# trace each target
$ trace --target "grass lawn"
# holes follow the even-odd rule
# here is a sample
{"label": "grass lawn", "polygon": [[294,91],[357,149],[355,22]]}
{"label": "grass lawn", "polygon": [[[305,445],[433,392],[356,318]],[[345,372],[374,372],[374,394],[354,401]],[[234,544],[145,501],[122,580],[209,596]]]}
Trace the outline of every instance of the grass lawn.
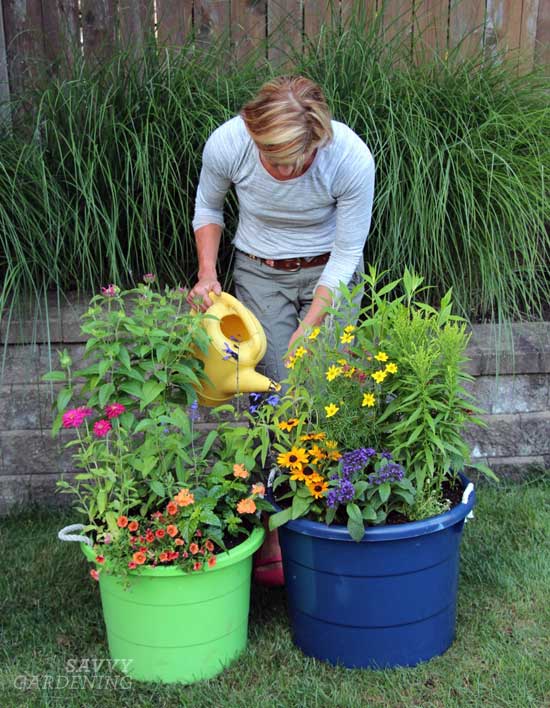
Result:
{"label": "grass lawn", "polygon": [[[335,668],[306,657],[293,646],[286,614],[284,591],[253,587],[248,651],[217,679],[187,687],[135,683],[125,679],[119,689],[86,686],[71,688],[44,688],[48,678],[52,686],[66,684],[68,659],[108,658],[98,587],[88,576],[88,567],[76,544],[62,543],[55,538],[58,528],[75,520],[71,513],[37,508],[0,520],[0,534],[5,560],[0,582],[0,706],[86,706],[187,706],[236,707],[260,706],[403,707],[504,706],[512,708],[549,706],[550,566],[550,475],[540,475],[523,482],[479,487],[475,521],[467,524],[463,539],[456,642],[446,654],[416,668],[379,672]],[[28,689],[16,688],[26,682]]]}

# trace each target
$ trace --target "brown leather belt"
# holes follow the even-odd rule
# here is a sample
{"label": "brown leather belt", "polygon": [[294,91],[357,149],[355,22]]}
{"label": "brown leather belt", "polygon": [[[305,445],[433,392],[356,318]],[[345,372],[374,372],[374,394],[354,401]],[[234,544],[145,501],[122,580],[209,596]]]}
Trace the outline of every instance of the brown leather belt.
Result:
{"label": "brown leather belt", "polygon": [[243,252],[238,249],[240,253],[255,261],[261,262],[270,267],[276,269],[290,272],[299,271],[300,269],[323,265],[327,263],[330,256],[329,252],[314,256],[280,259],[266,259],[250,254]]}

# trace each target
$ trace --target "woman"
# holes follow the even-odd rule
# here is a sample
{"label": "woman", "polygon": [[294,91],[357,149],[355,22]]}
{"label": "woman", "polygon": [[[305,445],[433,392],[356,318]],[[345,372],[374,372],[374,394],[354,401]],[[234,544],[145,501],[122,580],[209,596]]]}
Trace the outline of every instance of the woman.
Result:
{"label": "woman", "polygon": [[[216,264],[223,227],[223,204],[227,192],[234,183],[239,203],[239,222],[233,241],[236,249],[234,275],[236,297],[257,316],[267,335],[267,351],[261,367],[266,375],[278,382],[286,377],[285,355],[299,336],[323,322],[326,306],[333,304],[340,283],[349,284],[362,268],[362,254],[370,225],[374,187],[374,160],[366,144],[346,125],[332,120],[323,92],[317,84],[302,76],[280,76],[266,83],[240,113],[217,128],[205,144],[193,222],[199,262],[198,281],[187,296],[190,303],[200,300],[205,311],[211,304],[208,292],[221,293]],[[257,562],[256,576],[274,584],[282,577],[276,534],[269,534]]]}

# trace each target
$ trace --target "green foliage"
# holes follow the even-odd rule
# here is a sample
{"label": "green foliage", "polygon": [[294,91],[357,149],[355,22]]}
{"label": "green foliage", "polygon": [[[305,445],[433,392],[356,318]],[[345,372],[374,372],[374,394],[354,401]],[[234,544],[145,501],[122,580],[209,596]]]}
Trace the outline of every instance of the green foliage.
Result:
{"label": "green foliage", "polygon": [[[539,71],[518,77],[500,57],[492,63],[480,54],[462,63],[455,54],[414,65],[403,56],[399,32],[389,52],[376,22],[356,21],[346,31],[325,29],[303,55],[290,57],[297,71],[321,83],[336,119],[345,122],[367,141],[376,159],[377,179],[372,229],[366,252],[367,260],[382,264],[391,280],[401,275],[403,263],[408,263],[434,287],[428,295],[433,305],[452,286],[456,308],[467,317],[506,317],[537,316],[547,293],[549,256],[547,178],[550,161],[550,114],[547,79]],[[0,140],[0,271],[3,277],[2,305],[30,294],[37,301],[45,290],[55,287],[93,291],[98,282],[117,282],[126,288],[135,285],[137,275],[155,268],[164,283],[193,278],[196,264],[191,222],[202,148],[210,132],[233,115],[277,69],[253,54],[239,66],[220,54],[220,44],[198,51],[192,37],[177,53],[163,53],[150,46],[140,60],[124,54],[92,67],[75,64],[70,80],[48,80],[46,88],[33,98],[37,106],[31,125]],[[236,227],[236,202],[231,192],[226,211],[229,233]],[[229,239],[221,251],[220,272],[227,277],[231,255]],[[410,49],[410,35],[402,45]]]}
{"label": "green foliage", "polygon": [[[445,483],[453,484],[471,460],[464,434],[468,425],[484,424],[466,386],[473,378],[465,372],[467,335],[465,322],[453,313],[451,292],[445,294],[436,308],[419,299],[426,290],[421,277],[407,268],[400,280],[388,282],[387,274],[372,266],[354,291],[341,287],[339,306],[331,308],[322,326],[305,334],[289,361],[288,391],[278,412],[261,416],[258,425],[272,427],[278,467],[284,468],[272,490],[281,506],[291,503],[291,519],[307,515],[329,523],[347,523],[351,535],[359,541],[366,525],[385,523],[392,511],[411,521],[439,514],[450,507]],[[289,519],[287,509],[271,518],[273,528]],[[364,287],[366,304],[358,313],[353,302]],[[490,469],[480,465],[478,469],[496,480]]]}
{"label": "green foliage", "polygon": [[[202,325],[207,315],[188,310],[183,289],[167,289],[161,294],[149,286],[155,276],[147,274],[146,283],[123,293],[113,284],[94,297],[82,318],[82,331],[87,337],[84,366],[75,370],[67,351],[59,353],[62,370],[44,375],[44,380],[63,384],[54,406],[57,412],[52,434],[58,434],[61,426],[75,430],[77,438],[65,443],[73,452],[73,462],[78,471],[73,482],[62,478],[58,483],[61,492],[76,496],[76,510],[85,516],[86,526],[100,545],[105,570],[123,575],[140,564],[176,561],[184,569],[200,570],[206,562],[214,565],[213,549],[224,549],[226,536],[248,535],[250,524],[259,523],[254,511],[270,506],[263,499],[263,489],[250,487],[250,477],[264,446],[259,446],[249,427],[236,423],[237,413],[231,405],[220,406],[216,427],[205,436],[196,426],[197,409],[196,390],[204,376],[198,353],[206,351],[210,341]],[[173,539],[183,540],[185,550]],[[144,542],[143,533],[152,539]],[[245,500],[244,510],[238,505]]]}

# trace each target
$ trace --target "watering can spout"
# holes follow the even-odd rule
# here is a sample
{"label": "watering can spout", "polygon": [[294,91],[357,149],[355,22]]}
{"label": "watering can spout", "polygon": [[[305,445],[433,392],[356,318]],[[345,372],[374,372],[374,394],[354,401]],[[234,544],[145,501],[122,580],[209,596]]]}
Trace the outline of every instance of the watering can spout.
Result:
{"label": "watering can spout", "polygon": [[267,344],[265,333],[260,323],[250,310],[228,293],[222,292],[219,296],[214,293],[209,294],[213,304],[205,313],[210,316],[203,319],[203,325],[210,339],[210,343],[207,354],[197,349],[196,356],[204,363],[204,372],[207,378],[197,388],[197,396],[200,404],[210,407],[218,405],[230,400],[238,393],[261,392],[278,389],[278,384],[254,370],[265,354]]}

